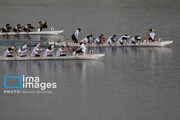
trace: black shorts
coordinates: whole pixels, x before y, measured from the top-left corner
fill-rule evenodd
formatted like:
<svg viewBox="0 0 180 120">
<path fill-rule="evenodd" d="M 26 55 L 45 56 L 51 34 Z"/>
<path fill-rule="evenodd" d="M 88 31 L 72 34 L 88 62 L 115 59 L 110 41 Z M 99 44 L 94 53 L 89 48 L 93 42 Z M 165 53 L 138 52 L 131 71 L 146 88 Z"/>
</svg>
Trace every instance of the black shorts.
<svg viewBox="0 0 180 120">
<path fill-rule="evenodd" d="M 51 54 L 47 55 L 47 57 L 54 57 L 52 56 L 54 55 Z"/>
<path fill-rule="evenodd" d="M 74 42 L 74 43 L 78 43 L 78 41 L 74 34 L 71 36 L 71 37 Z"/>
<path fill-rule="evenodd" d="M 151 36 L 150 38 L 149 36 L 149 40 L 152 40 Z"/>
<path fill-rule="evenodd" d="M 80 53 L 84 53 L 83 52 L 82 50 L 78 50 L 77 52 L 76 50 L 76 54 Z"/>
<path fill-rule="evenodd" d="M 40 55 L 38 54 L 36 54 L 35 57 L 40 57 Z"/>
<path fill-rule="evenodd" d="M 24 28 L 24 32 L 32 32 L 28 29 Z"/>
<path fill-rule="evenodd" d="M 46 25 L 48 24 L 43 24 L 45 25 L 40 26 L 40 30 L 41 32 L 43 28 L 46 28 L 46 30 L 48 26 Z"/>
<path fill-rule="evenodd" d="M 26 55 L 22 55 L 19 57 L 26 57 Z"/>
<path fill-rule="evenodd" d="M 3 32 L 11 32 L 3 28 L 2 31 Z"/>
<path fill-rule="evenodd" d="M 66 54 L 60 54 L 60 56 L 66 56 Z"/>
<path fill-rule="evenodd" d="M 13 55 L 7 55 L 7 57 L 13 57 Z"/>
<path fill-rule="evenodd" d="M 13 29 L 13 32 L 18 32 L 18 30 L 17 29 Z"/>
<path fill-rule="evenodd" d="M 131 42 L 134 44 L 136 44 L 136 42 L 134 41 Z"/>
</svg>

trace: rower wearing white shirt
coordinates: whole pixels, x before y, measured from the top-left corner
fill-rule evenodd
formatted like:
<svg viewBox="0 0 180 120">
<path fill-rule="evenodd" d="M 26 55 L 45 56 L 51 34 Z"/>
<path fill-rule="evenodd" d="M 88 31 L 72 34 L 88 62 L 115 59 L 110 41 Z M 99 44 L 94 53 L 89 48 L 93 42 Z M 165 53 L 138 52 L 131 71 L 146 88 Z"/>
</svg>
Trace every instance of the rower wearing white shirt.
<svg viewBox="0 0 180 120">
<path fill-rule="evenodd" d="M 131 37 L 130 42 L 130 43 L 137 44 L 135 43 L 140 43 L 140 41 L 141 37 L 138 35 L 134 37 Z"/>
<path fill-rule="evenodd" d="M 77 28 L 79 29 L 77 30 L 73 33 L 71 37 L 75 44 L 76 43 L 77 45 L 78 41 L 78 36 L 81 31 L 81 28 Z"/>
<path fill-rule="evenodd" d="M 67 55 L 63 53 L 69 51 L 69 49 L 67 50 L 65 50 L 65 46 L 60 46 L 62 47 L 58 49 L 56 53 L 57 58 L 58 57 L 61 56 L 65 56 Z"/>
<path fill-rule="evenodd" d="M 44 50 L 41 49 L 41 46 L 39 42 L 38 45 L 32 50 L 31 57 L 40 57 L 40 53 Z"/>
<path fill-rule="evenodd" d="M 149 32 L 150 30 L 149 36 L 149 40 L 152 40 L 154 43 L 155 39 L 155 36 L 154 29 L 150 29 Z"/>
<path fill-rule="evenodd" d="M 13 57 L 13 55 L 11 55 L 15 52 L 14 51 L 13 49 L 9 47 L 5 52 L 4 51 L 3 57 Z"/>
<path fill-rule="evenodd" d="M 45 57 L 52 57 L 52 55 L 53 57 L 52 52 L 54 52 L 54 45 L 53 45 L 49 47 L 45 50 L 45 51 L 43 55 Z"/>
<path fill-rule="evenodd" d="M 112 35 L 114 36 L 111 36 L 107 39 L 106 44 L 110 44 L 115 43 L 116 39 L 116 35 Z"/>
<path fill-rule="evenodd" d="M 94 39 L 93 40 L 93 35 L 92 34 L 88 35 L 90 36 L 89 41 L 91 44 L 93 43 Z"/>
<path fill-rule="evenodd" d="M 149 29 L 150 34 L 149 32 L 148 37 L 149 38 L 145 38 L 146 42 L 146 43 L 150 41 L 154 42 L 155 40 L 156 33 L 155 35 L 154 30 L 155 29 Z"/>
<path fill-rule="evenodd" d="M 105 39 L 103 34 L 102 33 L 99 37 L 94 40 L 94 44 L 102 44 L 103 42 L 101 41 L 106 39 L 106 37 Z"/>
<path fill-rule="evenodd" d="M 83 53 L 85 56 L 86 52 L 86 47 L 84 43 L 83 45 L 83 41 L 80 41 L 80 45 L 81 45 L 79 50 L 75 51 L 76 52 L 75 55 L 77 55 L 79 53 Z"/>
<path fill-rule="evenodd" d="M 127 43 L 127 39 L 131 37 L 130 36 L 126 34 L 125 35 L 121 37 L 117 40 L 117 44 L 121 44 L 124 45 L 122 44 Z"/>
<path fill-rule="evenodd" d="M 83 39 L 83 44 L 88 44 L 90 40 L 90 36 L 88 36 Z"/>
<path fill-rule="evenodd" d="M 23 54 L 25 53 L 29 50 L 27 50 L 28 44 L 25 44 L 23 47 L 19 48 L 17 52 L 18 52 L 18 56 L 20 57 L 24 57 L 27 56 Z"/>
<path fill-rule="evenodd" d="M 3 57 L 13 57 L 13 53 L 17 50 L 14 49 L 14 43 L 12 43 L 11 46 L 12 47 L 10 47 L 4 52 Z"/>
</svg>

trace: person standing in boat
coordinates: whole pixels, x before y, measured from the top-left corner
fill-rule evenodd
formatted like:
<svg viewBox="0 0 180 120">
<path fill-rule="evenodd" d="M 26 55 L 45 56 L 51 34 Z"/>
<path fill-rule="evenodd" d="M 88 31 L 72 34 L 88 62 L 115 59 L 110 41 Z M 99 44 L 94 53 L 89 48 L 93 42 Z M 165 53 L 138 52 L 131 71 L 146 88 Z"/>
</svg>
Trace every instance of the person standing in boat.
<svg viewBox="0 0 180 120">
<path fill-rule="evenodd" d="M 24 26 L 24 32 L 32 32 L 35 28 L 30 24 L 26 24 L 28 25 Z"/>
<path fill-rule="evenodd" d="M 14 48 L 14 43 L 12 43 L 11 46 L 12 47 L 10 47 L 4 52 L 3 57 L 13 57 L 13 53 L 17 50 L 15 49 Z"/>
<path fill-rule="evenodd" d="M 116 39 L 116 35 L 112 35 L 114 36 L 111 36 L 107 39 L 106 44 L 111 44 L 115 43 Z"/>
<path fill-rule="evenodd" d="M 52 45 L 47 48 L 46 49 L 43 55 L 43 57 L 52 57 L 53 56 L 52 52 L 54 52 L 54 46 L 56 45 Z"/>
<path fill-rule="evenodd" d="M 12 28 L 9 23 L 7 24 L 5 24 L 7 25 L 2 28 L 2 32 L 10 32 Z"/>
<path fill-rule="evenodd" d="M 86 53 L 86 48 L 85 43 L 84 45 L 82 39 L 80 42 L 80 50 L 79 48 L 76 52 L 75 50 L 75 56 L 80 53 L 82 53 L 84 56 Z"/>
<path fill-rule="evenodd" d="M 31 57 L 40 57 L 40 54 L 43 50 L 42 51 L 41 46 L 39 42 L 36 47 L 32 50 Z"/>
<path fill-rule="evenodd" d="M 62 46 L 57 50 L 56 55 L 58 57 L 62 56 L 66 56 L 67 55 L 63 53 L 65 52 L 68 52 L 69 50 L 70 49 L 66 50 L 65 51 L 66 46 L 62 45 L 64 46 Z"/>
<path fill-rule="evenodd" d="M 16 33 L 22 32 L 22 28 L 20 24 L 17 24 L 17 26 L 13 28 L 13 32 L 18 32 Z"/>
<path fill-rule="evenodd" d="M 99 37 L 94 40 L 94 44 L 98 44 L 98 45 L 103 43 L 103 41 L 101 41 L 107 39 L 103 37 L 105 36 L 103 35 L 102 33 Z"/>
<path fill-rule="evenodd" d="M 154 42 L 155 40 L 156 33 L 155 35 L 154 30 L 155 29 L 149 29 L 150 34 L 149 32 L 148 37 L 149 38 L 145 38 L 146 42 L 146 43 L 150 41 Z"/>
<path fill-rule="evenodd" d="M 77 44 L 78 42 L 78 38 L 80 31 L 81 33 L 81 28 L 78 28 L 72 35 L 71 37 L 74 43 Z"/>
<path fill-rule="evenodd" d="M 130 36 L 126 34 L 125 35 L 121 37 L 117 40 L 117 44 L 119 44 L 124 45 L 122 44 L 127 43 L 128 38 L 130 38 Z"/>
<path fill-rule="evenodd" d="M 21 57 L 25 57 L 27 56 L 23 53 L 29 52 L 28 51 L 27 47 L 28 49 L 28 44 L 25 44 L 23 47 L 19 48 L 17 52 L 18 52 L 18 56 Z"/>
<path fill-rule="evenodd" d="M 40 28 L 39 26 L 41 32 L 42 31 L 44 27 L 47 31 L 48 27 L 48 24 L 46 22 L 40 21 L 39 22 Z"/>
</svg>

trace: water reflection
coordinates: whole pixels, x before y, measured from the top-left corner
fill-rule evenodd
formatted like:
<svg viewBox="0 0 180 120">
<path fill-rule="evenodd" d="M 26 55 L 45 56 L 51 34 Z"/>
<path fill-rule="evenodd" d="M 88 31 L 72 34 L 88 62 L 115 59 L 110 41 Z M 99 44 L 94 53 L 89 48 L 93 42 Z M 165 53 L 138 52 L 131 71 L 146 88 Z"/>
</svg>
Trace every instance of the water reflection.
<svg viewBox="0 0 180 120">
<path fill-rule="evenodd" d="M 98 65 L 98 67 L 103 67 L 103 62 L 98 60 L 61 60 L 56 60 L 50 61 L 46 60 L 48 61 L 1 61 L 2 65 L 3 64 L 2 68 L 3 68 L 4 73 L 10 73 L 23 74 L 40 75 L 45 75 L 49 76 L 54 75 L 58 76 L 59 75 L 61 76 L 62 74 L 71 73 L 74 71 L 78 72 L 78 75 L 80 75 L 82 79 L 86 79 L 87 75 L 86 77 L 87 72 L 86 74 L 87 67 L 88 68 L 92 69 L 97 67 L 97 63 Z"/>
</svg>

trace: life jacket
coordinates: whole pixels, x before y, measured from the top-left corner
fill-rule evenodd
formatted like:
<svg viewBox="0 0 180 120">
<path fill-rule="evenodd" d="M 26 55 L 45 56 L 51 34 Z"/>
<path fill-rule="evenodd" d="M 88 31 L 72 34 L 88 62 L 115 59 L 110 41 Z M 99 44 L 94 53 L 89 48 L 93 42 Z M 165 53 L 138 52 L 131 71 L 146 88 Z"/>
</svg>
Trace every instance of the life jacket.
<svg viewBox="0 0 180 120">
<path fill-rule="evenodd" d="M 7 30 L 7 27 L 6 26 L 2 27 L 5 29 L 3 30 Z"/>
<path fill-rule="evenodd" d="M 45 22 L 41 22 L 41 25 L 45 25 L 47 23 Z"/>
<path fill-rule="evenodd" d="M 14 29 L 18 30 L 18 29 L 17 25 Z"/>
<path fill-rule="evenodd" d="M 25 29 L 29 29 L 29 27 L 28 26 L 24 26 Z"/>
</svg>

